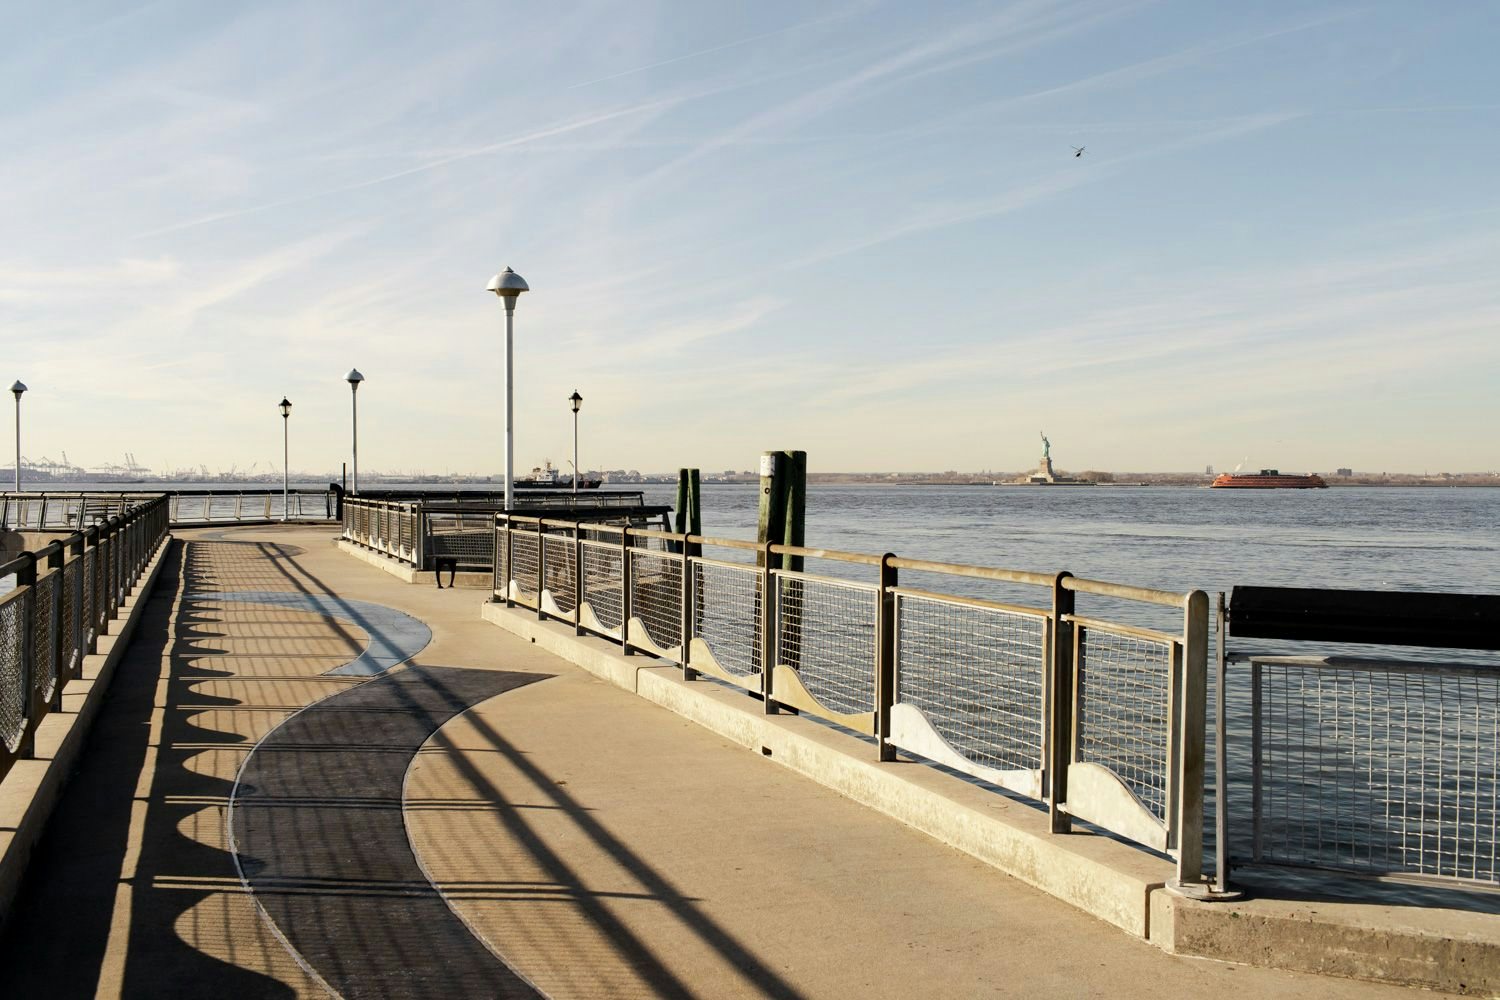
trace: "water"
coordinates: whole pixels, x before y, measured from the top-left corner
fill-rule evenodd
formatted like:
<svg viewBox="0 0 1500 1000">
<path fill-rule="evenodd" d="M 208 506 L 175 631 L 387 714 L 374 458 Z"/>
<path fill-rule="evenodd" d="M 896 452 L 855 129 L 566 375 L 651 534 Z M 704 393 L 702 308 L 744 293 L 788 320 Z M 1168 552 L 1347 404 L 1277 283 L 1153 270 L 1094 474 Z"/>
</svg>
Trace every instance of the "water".
<svg viewBox="0 0 1500 1000">
<path fill-rule="evenodd" d="M 808 489 L 806 537 L 809 546 L 1047 572 L 1069 570 L 1077 576 L 1169 590 L 1227 590 L 1237 584 L 1500 593 L 1500 489 L 1384 488 L 1266 491 L 1233 491 L 1163 487 L 813 486 Z M 759 495 L 755 486 L 706 485 L 702 503 L 705 534 L 753 539 Z M 648 503 L 674 503 L 675 487 L 646 486 Z"/>
</svg>

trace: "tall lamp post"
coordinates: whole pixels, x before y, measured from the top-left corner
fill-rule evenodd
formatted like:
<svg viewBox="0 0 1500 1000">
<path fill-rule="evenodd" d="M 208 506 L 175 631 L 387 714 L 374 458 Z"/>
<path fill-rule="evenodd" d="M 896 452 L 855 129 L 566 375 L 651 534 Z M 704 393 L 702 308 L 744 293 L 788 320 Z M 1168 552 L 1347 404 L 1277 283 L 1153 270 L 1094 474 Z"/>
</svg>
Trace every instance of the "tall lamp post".
<svg viewBox="0 0 1500 1000">
<path fill-rule="evenodd" d="M 578 461 L 578 416 L 582 400 L 581 395 L 576 391 L 569 397 L 573 415 L 573 492 L 576 497 L 579 486 L 580 471 Z"/>
<path fill-rule="evenodd" d="M 289 416 L 292 406 L 288 398 L 284 397 L 278 405 L 284 422 L 284 470 L 283 507 L 282 521 L 286 522 L 289 505 L 289 483 L 288 438 Z"/>
<path fill-rule="evenodd" d="M 529 290 L 529 286 L 525 280 L 508 267 L 493 277 L 487 286 L 487 290 L 493 292 L 503 300 L 505 308 L 505 386 L 504 499 L 506 512 L 512 510 L 514 497 L 513 454 L 513 318 L 516 300 L 521 293 Z"/>
<path fill-rule="evenodd" d="M 357 423 L 357 391 L 364 377 L 357 369 L 351 369 L 344 378 L 351 388 L 352 412 L 352 459 L 353 469 L 352 490 L 353 494 L 358 495 Z"/>
<path fill-rule="evenodd" d="M 28 387 L 17 379 L 9 389 L 14 394 L 16 405 L 16 415 L 15 419 L 16 441 L 14 477 L 14 487 L 16 492 L 21 492 L 21 438 L 20 409 L 21 397 Z"/>
</svg>

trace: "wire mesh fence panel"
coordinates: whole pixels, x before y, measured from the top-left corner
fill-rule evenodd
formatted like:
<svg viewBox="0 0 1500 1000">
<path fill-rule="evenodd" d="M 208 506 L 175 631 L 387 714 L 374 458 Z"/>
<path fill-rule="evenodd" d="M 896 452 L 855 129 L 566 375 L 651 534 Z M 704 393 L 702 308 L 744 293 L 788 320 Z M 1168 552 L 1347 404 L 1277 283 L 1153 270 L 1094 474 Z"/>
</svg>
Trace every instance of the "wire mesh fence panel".
<svg viewBox="0 0 1500 1000">
<path fill-rule="evenodd" d="M 404 557 L 410 555 L 415 552 L 415 525 L 417 518 L 414 512 L 404 512 L 399 521 L 397 542 L 399 550 Z"/>
<path fill-rule="evenodd" d="M 971 763 L 999 770 L 1040 770 L 1044 765 L 1046 615 L 1008 611 L 900 593 L 896 599 L 896 704 L 916 707 L 945 742 Z"/>
<path fill-rule="evenodd" d="M 8 753 L 14 753 L 19 749 L 26 725 L 27 699 L 25 668 L 26 645 L 28 640 L 26 621 L 31 594 L 30 587 L 12 591 L 0 598 L 0 739 Z"/>
<path fill-rule="evenodd" d="M 651 642 L 661 649 L 669 649 L 682 643 L 682 557 L 664 551 L 642 548 L 631 548 L 631 605 L 634 616 L 640 619 Z"/>
<path fill-rule="evenodd" d="M 795 669 L 801 683 L 820 704 L 840 714 L 855 714 L 875 710 L 876 617 L 878 606 L 878 593 L 874 586 L 838 583 L 777 572 L 777 630 L 776 639 L 777 663 Z"/>
<path fill-rule="evenodd" d="M 494 554 L 494 532 L 488 529 L 479 528 L 470 530 L 454 530 L 435 532 L 427 537 L 426 557 L 429 564 L 438 559 L 454 559 L 456 568 L 468 571 L 486 570 L 491 567 Z M 414 558 L 414 550 L 406 550 Z"/>
<path fill-rule="evenodd" d="M 60 625 L 62 637 L 60 660 L 61 669 L 66 677 L 77 676 L 81 662 L 80 608 L 82 571 L 82 559 L 74 558 L 66 562 L 61 571 L 61 620 Z"/>
<path fill-rule="evenodd" d="M 716 662 L 733 676 L 746 677 L 760 674 L 762 670 L 759 635 L 762 594 L 761 570 L 752 566 L 739 567 L 722 563 L 695 560 L 693 579 L 693 633 L 707 645 Z"/>
<path fill-rule="evenodd" d="M 34 591 L 31 629 L 33 646 L 32 661 L 32 684 L 45 701 L 51 702 L 58 679 L 56 659 L 54 655 L 58 622 L 54 612 L 54 603 L 58 596 L 61 577 L 60 572 L 54 571 L 38 578 Z"/>
<path fill-rule="evenodd" d="M 1497 829 L 1500 825 L 1496 780 L 1500 765 L 1500 678 L 1492 668 L 1474 670 L 1338 668 L 1259 664 L 1258 857 L 1267 861 L 1497 882 Z"/>
<path fill-rule="evenodd" d="M 539 536 L 533 533 L 518 532 L 511 533 L 511 581 L 514 586 L 517 600 L 534 606 L 539 598 L 537 587 L 537 574 L 539 563 Z"/>
<path fill-rule="evenodd" d="M 545 586 L 560 611 L 567 613 L 574 611 L 576 606 L 575 593 L 576 572 L 574 543 L 572 537 L 555 535 L 542 536 L 545 553 Z"/>
<path fill-rule="evenodd" d="M 97 565 L 97 546 L 85 549 L 81 566 L 82 578 L 81 582 L 82 602 L 81 612 L 84 632 L 83 639 L 86 648 L 98 637 L 97 617 L 97 592 L 96 587 Z"/>
<path fill-rule="evenodd" d="M 1170 705 L 1173 649 L 1170 642 L 1147 639 L 1138 635 L 1080 626 L 1078 630 L 1078 648 L 1075 730 L 1075 761 L 1100 765 L 1113 772 L 1159 821 L 1167 823 L 1167 788 Z"/>
<path fill-rule="evenodd" d="M 623 578 L 623 558 L 618 544 L 584 542 L 582 546 L 583 596 L 601 625 L 609 629 L 619 628 L 622 624 L 623 608 L 622 590 Z"/>
</svg>

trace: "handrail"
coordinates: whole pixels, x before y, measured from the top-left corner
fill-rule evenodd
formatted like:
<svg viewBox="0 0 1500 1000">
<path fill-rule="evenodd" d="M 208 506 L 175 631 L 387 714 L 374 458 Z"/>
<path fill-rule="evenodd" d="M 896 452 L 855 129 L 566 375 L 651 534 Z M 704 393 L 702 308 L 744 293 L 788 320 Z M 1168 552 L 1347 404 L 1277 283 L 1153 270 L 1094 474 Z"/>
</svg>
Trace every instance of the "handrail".
<svg viewBox="0 0 1500 1000">
<path fill-rule="evenodd" d="M 586 522 L 512 515 L 495 519 L 494 600 L 617 642 L 626 654 L 646 653 L 680 665 L 687 681 L 704 674 L 752 692 L 770 714 L 790 707 L 875 738 L 878 760 L 895 760 L 898 747 L 1047 803 L 1052 833 L 1067 833 L 1077 817 L 1175 857 L 1179 885 L 1189 887 L 1201 877 L 1207 604 L 1201 593 L 1179 594 L 1050 574 L 631 527 L 612 530 L 610 540 L 589 541 Z M 898 570 L 1047 588 L 1051 608 L 1028 607 L 977 597 L 899 587 Z M 1182 616 L 1182 633 L 1172 634 L 1075 614 L 1076 593 L 1174 606 Z M 856 580 L 804 572 L 804 558 L 875 567 L 876 579 Z M 703 555 L 705 548 L 756 554 L 741 563 Z M 1031 762 L 1000 767 L 992 761 L 1018 757 Z M 647 549 L 636 544 L 650 539 L 667 543 Z"/>
<path fill-rule="evenodd" d="M 0 613 L 11 617 L 10 627 L 0 631 L 5 638 L 0 644 L 0 684 L 9 685 L 3 700 L 20 707 L 20 716 L 5 720 L 8 728 L 0 732 L 0 780 L 18 759 L 34 756 L 35 733 L 44 715 L 61 709 L 63 688 L 68 680 L 81 676 L 83 661 L 168 535 L 168 499 L 157 495 L 87 527 L 0 564 L 0 575 L 14 575 L 16 586 L 0 599 Z"/>
</svg>

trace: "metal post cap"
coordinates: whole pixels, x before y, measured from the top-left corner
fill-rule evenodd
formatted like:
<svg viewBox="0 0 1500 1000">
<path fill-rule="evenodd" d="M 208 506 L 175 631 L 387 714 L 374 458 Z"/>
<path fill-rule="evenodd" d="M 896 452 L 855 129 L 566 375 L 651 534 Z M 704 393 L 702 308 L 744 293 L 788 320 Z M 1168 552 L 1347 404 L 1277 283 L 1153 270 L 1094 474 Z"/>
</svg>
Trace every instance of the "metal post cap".
<svg viewBox="0 0 1500 1000">
<path fill-rule="evenodd" d="M 25 384 L 18 380 L 13 383 L 9 390 L 19 399 L 22 393 L 24 393 L 28 388 Z"/>
<path fill-rule="evenodd" d="M 499 296 L 508 298 L 517 296 L 521 293 L 529 290 L 529 286 L 526 281 L 507 266 L 503 271 L 495 275 L 488 284 L 486 290 L 493 292 Z"/>
<path fill-rule="evenodd" d="M 365 377 L 356 369 L 352 369 L 346 374 L 345 379 L 353 388 L 357 389 L 358 384 L 363 381 Z"/>
</svg>

